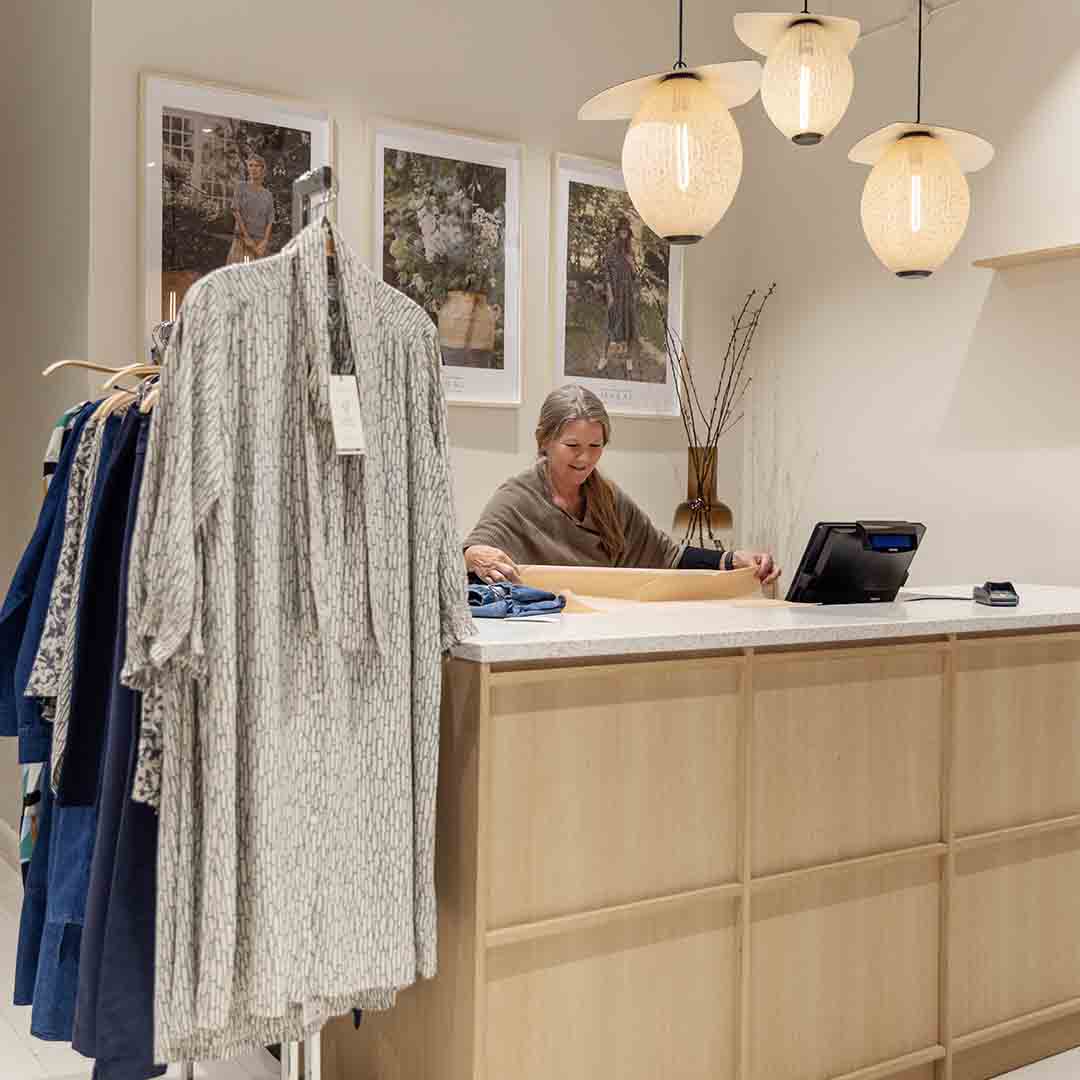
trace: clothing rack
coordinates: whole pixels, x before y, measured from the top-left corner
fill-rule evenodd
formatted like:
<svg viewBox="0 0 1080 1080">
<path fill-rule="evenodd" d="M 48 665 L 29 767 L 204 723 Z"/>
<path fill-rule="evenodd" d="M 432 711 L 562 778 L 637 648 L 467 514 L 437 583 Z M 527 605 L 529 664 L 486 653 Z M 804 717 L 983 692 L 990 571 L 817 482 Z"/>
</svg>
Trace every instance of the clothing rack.
<svg viewBox="0 0 1080 1080">
<path fill-rule="evenodd" d="M 313 220 L 311 214 L 313 201 L 321 197 L 321 203 L 315 204 L 325 206 L 336 194 L 332 167 L 324 164 L 304 173 L 293 182 L 292 227 L 294 237 Z"/>
</svg>

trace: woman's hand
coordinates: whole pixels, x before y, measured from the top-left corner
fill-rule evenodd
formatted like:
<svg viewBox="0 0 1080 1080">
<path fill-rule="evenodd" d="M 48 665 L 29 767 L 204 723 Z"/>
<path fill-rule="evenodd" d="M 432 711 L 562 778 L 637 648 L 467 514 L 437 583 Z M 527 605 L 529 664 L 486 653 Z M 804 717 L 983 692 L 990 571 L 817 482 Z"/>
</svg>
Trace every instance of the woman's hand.
<svg viewBox="0 0 1080 1080">
<path fill-rule="evenodd" d="M 764 584 L 768 584 L 777 580 L 781 573 L 781 568 L 775 564 L 773 556 L 768 553 L 751 552 L 736 550 L 733 554 L 734 568 L 755 568 L 757 578 Z"/>
<path fill-rule="evenodd" d="M 467 570 L 487 583 L 505 582 L 520 583 L 518 567 L 508 555 L 500 549 L 485 545 L 475 545 L 465 550 L 464 555 Z"/>
</svg>

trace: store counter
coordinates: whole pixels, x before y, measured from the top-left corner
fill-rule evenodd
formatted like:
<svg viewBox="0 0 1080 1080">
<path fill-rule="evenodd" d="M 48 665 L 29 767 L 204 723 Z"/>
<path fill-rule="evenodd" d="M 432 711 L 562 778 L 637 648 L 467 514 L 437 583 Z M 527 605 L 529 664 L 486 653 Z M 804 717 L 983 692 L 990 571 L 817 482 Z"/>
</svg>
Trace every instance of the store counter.
<svg viewBox="0 0 1080 1080">
<path fill-rule="evenodd" d="M 358 1032 L 342 1019 L 324 1033 L 324 1076 L 370 1080 L 812 1080 L 971 1080 L 994 1075 L 1080 1043 L 1080 589 L 1020 586 L 1021 607 L 991 610 L 960 599 L 817 609 L 749 601 L 647 605 L 608 602 L 599 612 L 537 621 L 486 622 L 446 665 L 439 797 L 440 974 L 402 993 L 393 1012 L 366 1015 Z M 919 591 L 971 596 L 969 586 Z"/>
</svg>

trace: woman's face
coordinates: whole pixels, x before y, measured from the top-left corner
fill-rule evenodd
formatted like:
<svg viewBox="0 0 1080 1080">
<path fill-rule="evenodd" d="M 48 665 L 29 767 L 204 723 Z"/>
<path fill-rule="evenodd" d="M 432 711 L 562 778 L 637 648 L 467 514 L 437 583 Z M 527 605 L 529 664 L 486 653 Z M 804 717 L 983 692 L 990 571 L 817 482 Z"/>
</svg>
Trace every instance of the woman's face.
<svg viewBox="0 0 1080 1080">
<path fill-rule="evenodd" d="M 250 181 L 257 184 L 263 182 L 265 174 L 265 165 L 260 161 L 253 159 L 247 162 L 248 173 Z"/>
<path fill-rule="evenodd" d="M 545 448 L 550 469 L 557 481 L 567 485 L 573 483 L 581 486 L 597 466 L 604 449 L 604 428 L 599 422 L 580 419 L 566 423 L 557 436 L 546 444 Z"/>
<path fill-rule="evenodd" d="M 630 229 L 626 226 L 620 226 L 617 232 L 617 235 L 620 241 L 625 243 L 630 238 Z"/>
</svg>

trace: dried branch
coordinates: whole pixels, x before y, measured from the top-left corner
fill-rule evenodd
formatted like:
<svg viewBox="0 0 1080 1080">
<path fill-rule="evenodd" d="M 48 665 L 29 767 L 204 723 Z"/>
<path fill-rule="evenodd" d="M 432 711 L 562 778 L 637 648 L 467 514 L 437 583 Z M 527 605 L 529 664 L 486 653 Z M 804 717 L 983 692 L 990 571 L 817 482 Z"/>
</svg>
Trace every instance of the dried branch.
<svg viewBox="0 0 1080 1080">
<path fill-rule="evenodd" d="M 723 354 L 718 381 L 709 412 L 704 409 L 694 371 L 680 335 L 669 325 L 663 305 L 657 303 L 657 310 L 664 328 L 666 345 L 682 421 L 689 448 L 701 451 L 690 456 L 699 497 L 692 506 L 687 531 L 687 541 L 697 540 L 704 547 L 706 532 L 710 543 L 717 545 L 711 523 L 711 513 L 705 481 L 711 467 L 715 472 L 718 443 L 721 437 L 745 417 L 741 405 L 752 380 L 748 372 L 750 350 L 765 307 L 777 287 L 774 281 L 754 307 L 757 289 L 749 292 L 737 316 L 732 319 L 732 329 Z M 699 428 L 699 418 L 704 431 L 704 439 Z"/>
</svg>

